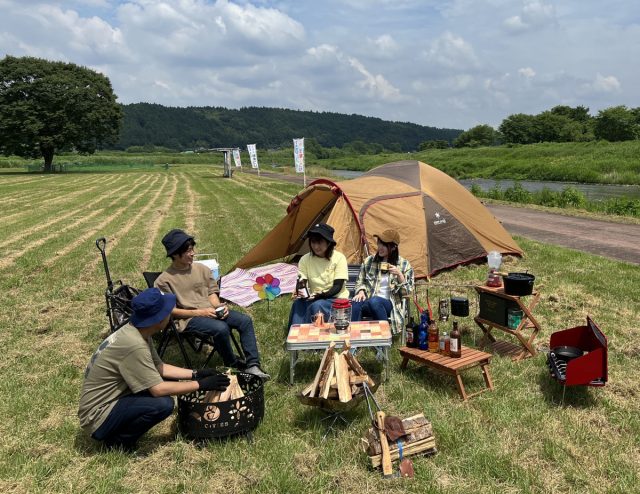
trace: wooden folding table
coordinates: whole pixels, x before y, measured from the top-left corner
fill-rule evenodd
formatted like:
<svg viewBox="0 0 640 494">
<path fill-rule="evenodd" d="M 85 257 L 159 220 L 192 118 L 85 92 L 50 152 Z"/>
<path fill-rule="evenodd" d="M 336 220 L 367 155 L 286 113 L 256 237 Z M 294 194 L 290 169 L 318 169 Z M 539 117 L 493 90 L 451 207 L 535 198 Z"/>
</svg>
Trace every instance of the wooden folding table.
<svg viewBox="0 0 640 494">
<path fill-rule="evenodd" d="M 461 357 L 457 358 L 450 357 L 437 353 L 432 353 L 427 350 L 422 350 L 418 348 L 406 347 L 399 348 L 400 353 L 403 358 L 401 368 L 405 369 L 410 359 L 422 365 L 455 377 L 456 383 L 460 396 L 464 400 L 488 390 L 493 390 L 494 388 L 489 369 L 491 354 L 464 346 L 461 346 Z M 462 378 L 462 371 L 480 366 L 486 387 L 476 392 L 469 394 L 466 391 Z"/>
<path fill-rule="evenodd" d="M 539 323 L 533 315 L 532 312 L 540 300 L 540 291 L 533 290 L 527 305 L 525 297 L 506 294 L 502 287 L 498 288 L 481 285 L 475 285 L 475 290 L 480 294 L 487 294 L 510 302 L 515 306 L 519 307 L 523 312 L 523 317 L 518 326 L 513 329 L 504 324 L 484 318 L 479 314 L 473 319 L 484 333 L 484 337 L 490 341 L 492 347 L 497 353 L 511 357 L 514 362 L 536 355 L 536 350 L 534 346 L 535 339 L 541 328 Z M 494 328 L 516 337 L 520 345 L 505 341 L 497 341 L 491 332 Z M 527 334 L 530 329 L 531 333 Z"/>
</svg>

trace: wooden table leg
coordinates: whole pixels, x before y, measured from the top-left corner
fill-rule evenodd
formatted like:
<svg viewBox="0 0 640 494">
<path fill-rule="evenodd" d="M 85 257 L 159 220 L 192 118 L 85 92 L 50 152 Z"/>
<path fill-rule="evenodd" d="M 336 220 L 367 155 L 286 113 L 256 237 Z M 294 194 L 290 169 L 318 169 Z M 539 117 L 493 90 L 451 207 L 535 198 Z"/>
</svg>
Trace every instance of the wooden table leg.
<svg viewBox="0 0 640 494">
<path fill-rule="evenodd" d="M 481 368 L 485 382 L 487 386 L 490 390 L 494 389 L 493 383 L 490 375 L 489 368 L 489 363 L 481 364 Z"/>
<path fill-rule="evenodd" d="M 408 363 L 410 358 L 404 357 L 400 367 L 402 370 L 406 369 Z"/>
<path fill-rule="evenodd" d="M 460 394 L 464 402 L 465 401 L 467 400 L 467 396 L 464 385 L 462 381 L 461 375 L 457 372 L 455 375 L 457 387 Z"/>
</svg>

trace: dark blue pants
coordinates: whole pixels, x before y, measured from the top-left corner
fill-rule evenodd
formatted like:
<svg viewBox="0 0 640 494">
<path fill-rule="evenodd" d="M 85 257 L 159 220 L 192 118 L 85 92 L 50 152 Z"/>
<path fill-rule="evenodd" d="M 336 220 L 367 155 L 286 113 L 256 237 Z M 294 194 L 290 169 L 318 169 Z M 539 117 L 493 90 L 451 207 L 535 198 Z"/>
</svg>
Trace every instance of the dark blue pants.
<svg viewBox="0 0 640 494">
<path fill-rule="evenodd" d="M 119 399 L 103 423 L 91 436 L 95 439 L 101 441 L 108 447 L 121 447 L 125 449 L 132 449 L 140 437 L 155 425 L 167 418 L 172 413 L 174 406 L 173 398 L 168 396 L 160 397 L 154 397 L 146 390 L 141 392 L 125 396 Z"/>
<path fill-rule="evenodd" d="M 254 365 L 260 365 L 260 361 L 252 319 L 245 314 L 237 311 L 229 310 L 229 314 L 227 318 L 223 320 L 205 317 L 195 317 L 190 320 L 184 332 L 202 333 L 211 336 L 214 341 L 214 346 L 221 356 L 226 367 L 238 367 L 238 362 L 232 346 L 230 334 L 232 328 L 237 330 L 240 336 L 240 344 L 245 355 L 247 368 Z"/>
<path fill-rule="evenodd" d="M 360 302 L 352 302 L 352 321 L 360 321 L 362 317 L 368 317 L 374 320 L 386 321 L 391 313 L 392 309 L 392 304 L 390 300 L 382 297 L 375 296 Z"/>
<path fill-rule="evenodd" d="M 320 311 L 324 314 L 325 322 L 328 322 L 331 310 L 331 306 L 334 299 L 322 299 L 309 301 L 304 299 L 295 299 L 291 308 L 288 327 L 294 324 L 312 323 L 312 316 L 316 314 Z"/>
</svg>

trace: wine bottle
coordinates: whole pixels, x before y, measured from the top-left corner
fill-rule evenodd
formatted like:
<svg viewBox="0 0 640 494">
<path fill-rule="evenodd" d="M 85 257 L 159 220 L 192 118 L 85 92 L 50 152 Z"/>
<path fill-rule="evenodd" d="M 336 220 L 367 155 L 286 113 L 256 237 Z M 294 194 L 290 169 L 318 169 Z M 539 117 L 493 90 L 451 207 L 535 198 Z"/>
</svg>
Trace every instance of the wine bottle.
<svg viewBox="0 0 640 494">
<path fill-rule="evenodd" d="M 453 321 L 453 327 L 452 331 L 450 335 L 450 357 L 455 358 L 461 358 L 461 334 L 458 327 L 458 321 Z"/>
</svg>

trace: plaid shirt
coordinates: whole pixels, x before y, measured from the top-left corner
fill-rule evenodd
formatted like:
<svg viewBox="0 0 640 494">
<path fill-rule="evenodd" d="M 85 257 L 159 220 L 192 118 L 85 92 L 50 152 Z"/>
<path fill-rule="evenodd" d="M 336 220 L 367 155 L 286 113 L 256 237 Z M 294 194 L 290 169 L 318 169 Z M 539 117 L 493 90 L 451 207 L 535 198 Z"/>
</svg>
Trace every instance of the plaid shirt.
<svg viewBox="0 0 640 494">
<path fill-rule="evenodd" d="M 389 274 L 389 280 L 390 300 L 392 304 L 392 311 L 390 315 L 391 330 L 393 334 L 399 333 L 405 323 L 405 315 L 402 302 L 403 296 L 408 296 L 413 292 L 414 284 L 414 277 L 413 270 L 408 260 L 399 255 L 398 264 L 398 268 L 403 274 L 405 279 L 405 283 L 400 283 L 395 275 Z M 371 298 L 376 292 L 380 284 L 380 280 L 383 274 L 379 268 L 379 263 L 374 260 L 375 256 L 368 256 L 362 265 L 355 285 L 354 294 L 357 294 L 359 290 L 364 290 L 367 298 Z"/>
</svg>

